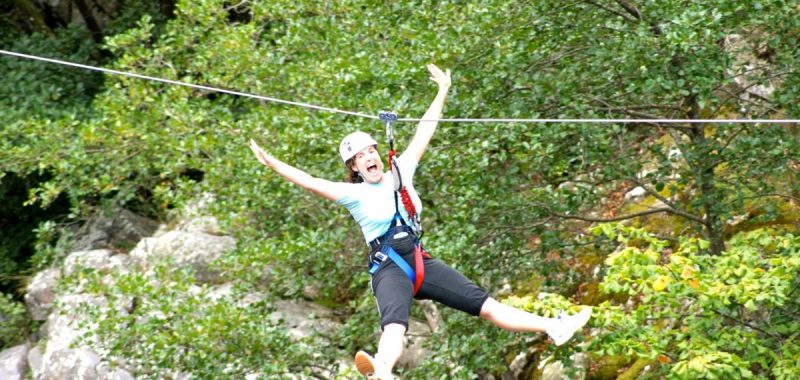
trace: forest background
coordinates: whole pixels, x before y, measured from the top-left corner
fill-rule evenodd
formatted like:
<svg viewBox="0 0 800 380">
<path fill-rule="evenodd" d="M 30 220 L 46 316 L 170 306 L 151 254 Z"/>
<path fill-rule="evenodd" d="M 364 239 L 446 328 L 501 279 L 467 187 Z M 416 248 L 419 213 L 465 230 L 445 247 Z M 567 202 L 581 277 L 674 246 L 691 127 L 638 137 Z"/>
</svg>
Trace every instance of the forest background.
<svg viewBox="0 0 800 380">
<path fill-rule="evenodd" d="M 507 302 L 547 315 L 572 304 L 595 305 L 592 334 L 558 350 L 540 343 L 537 356 L 568 360 L 576 350 L 590 354 L 589 378 L 796 378 L 800 372 L 800 237 L 800 151 L 797 124 L 752 124 L 442 123 L 415 179 L 425 207 L 426 247 Z M 453 84 L 444 117 L 575 118 L 791 119 L 800 118 L 800 4 L 796 1 L 572 1 L 516 2 L 487 0 L 383 2 L 369 1 L 70 1 L 75 18 L 61 18 L 44 2 L 17 0 L 0 5 L 1 49 L 371 114 L 393 109 L 402 117 L 420 117 L 436 92 L 424 69 L 428 62 L 453 71 Z M 287 344 L 285 331 L 260 320 L 270 303 L 239 311 L 231 322 L 229 309 L 209 309 L 204 317 L 176 314 L 170 333 L 155 343 L 107 324 L 98 332 L 122 357 L 149 358 L 154 368 L 176 368 L 204 378 L 259 372 L 266 376 L 305 371 L 308 361 L 324 367 L 360 348 L 373 349 L 376 318 L 364 269 L 362 237 L 345 210 L 295 188 L 260 166 L 245 145 L 253 137 L 275 155 L 325 179 L 344 179 L 336 151 L 340 137 L 357 128 L 382 137 L 380 122 L 2 56 L 0 62 L 0 228 L 1 344 L 11 347 L 38 328 L 26 315 L 20 291 L 34 272 L 58 263 L 69 251 L 70 231 L 92 216 L 119 206 L 162 221 L 199 194 L 215 194 L 214 212 L 239 246 L 218 264 L 240 292 L 259 290 L 274 299 L 303 297 L 306 287 L 318 288 L 314 301 L 337 308 L 347 322 L 336 340 Z M 429 338 L 430 354 L 407 378 L 473 378 L 504 374 L 513 356 L 530 349 L 531 338 L 500 331 L 458 313 L 442 310 L 446 326 Z M 186 358 L 173 355 L 192 324 L 219 333 Z M 399 123 L 396 130 L 401 148 L 410 139 L 415 125 Z M 181 303 L 175 294 L 152 295 L 166 306 Z M 130 288 L 101 290 L 110 294 L 147 290 Z M 254 268 L 269 268 L 269 282 Z"/>
</svg>

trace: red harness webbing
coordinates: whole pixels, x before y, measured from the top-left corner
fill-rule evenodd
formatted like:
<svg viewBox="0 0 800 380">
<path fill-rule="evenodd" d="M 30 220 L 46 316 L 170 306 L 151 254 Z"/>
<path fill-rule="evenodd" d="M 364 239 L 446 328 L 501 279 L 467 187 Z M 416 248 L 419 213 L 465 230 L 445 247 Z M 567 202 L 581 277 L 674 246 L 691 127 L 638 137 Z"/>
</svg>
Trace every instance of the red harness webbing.
<svg viewBox="0 0 800 380">
<path fill-rule="evenodd" d="M 426 258 L 431 258 L 431 256 L 422 248 L 420 244 L 416 244 L 414 253 L 415 269 L 415 281 L 413 289 L 413 294 L 416 295 L 420 288 L 424 280 L 424 267 L 423 256 Z"/>
<path fill-rule="evenodd" d="M 414 205 L 410 197 L 410 195 L 406 187 L 404 185 L 399 191 L 402 202 L 408 214 L 409 218 L 413 218 L 416 214 L 416 210 Z M 388 160 L 388 167 L 391 169 L 393 166 L 392 161 L 395 156 L 395 151 L 390 149 Z"/>
<path fill-rule="evenodd" d="M 415 279 L 413 289 L 413 295 L 416 295 L 420 288 L 424 280 L 424 266 L 423 257 L 428 258 L 432 257 L 422 248 L 420 243 L 418 242 L 415 247 L 414 252 L 414 257 Z M 416 210 L 407 189 L 404 185 L 399 191 L 400 197 L 410 219 L 416 215 Z M 395 156 L 395 151 L 391 149 L 388 156 L 388 167 L 393 169 L 393 159 Z M 399 168 L 398 170 L 398 177 L 399 175 Z"/>
</svg>

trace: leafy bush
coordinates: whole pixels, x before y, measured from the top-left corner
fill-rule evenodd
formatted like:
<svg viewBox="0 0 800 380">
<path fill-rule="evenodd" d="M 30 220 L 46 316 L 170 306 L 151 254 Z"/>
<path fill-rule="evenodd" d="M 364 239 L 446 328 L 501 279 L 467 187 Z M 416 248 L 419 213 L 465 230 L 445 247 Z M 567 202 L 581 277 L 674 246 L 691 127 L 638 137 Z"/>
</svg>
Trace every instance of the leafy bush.
<svg viewBox="0 0 800 380">
<path fill-rule="evenodd" d="M 434 92 L 423 69 L 426 62 L 453 69 L 454 83 L 445 115 L 457 117 L 675 117 L 680 118 L 797 117 L 797 30 L 796 4 L 789 2 L 643 2 L 638 9 L 609 8 L 592 2 L 513 2 L 494 0 L 437 3 L 399 2 L 380 7 L 364 2 L 252 1 L 233 6 L 229 0 L 178 1 L 175 18 L 163 25 L 154 17 L 139 17 L 136 27 L 107 39 L 105 46 L 115 58 L 110 68 L 369 113 L 388 108 L 410 117 L 421 115 Z M 108 204 L 135 207 L 151 215 L 164 216 L 200 191 L 217 194 L 216 212 L 242 245 L 236 256 L 225 258 L 226 273 L 255 289 L 268 277 L 282 296 L 299 297 L 308 288 L 319 289 L 315 298 L 338 305 L 364 320 L 366 291 L 362 260 L 365 246 L 345 211 L 300 190 L 260 167 L 246 147 L 247 138 L 256 138 L 276 156 L 323 178 L 341 179 L 343 168 L 336 158 L 337 139 L 356 128 L 381 136 L 381 123 L 123 77 L 105 77 L 102 89 L 91 100 L 91 112 L 75 111 L 90 99 L 64 97 L 67 87 L 86 95 L 76 77 L 54 78 L 53 70 L 34 65 L 12 73 L 15 83 L 34 74 L 54 80 L 58 85 L 23 83 L 24 97 L 0 105 L 13 124 L 0 126 L 0 170 L 24 174 L 48 171 L 54 177 L 30 191 L 29 202 L 46 205 L 64 194 L 73 203 L 76 220 Z M 551 255 L 573 260 L 579 246 L 593 243 L 583 235 L 587 223 L 625 217 L 619 204 L 629 189 L 639 186 L 660 203 L 657 211 L 684 219 L 683 231 L 669 231 L 671 239 L 704 237 L 713 253 L 724 252 L 727 219 L 743 216 L 753 223 L 795 223 L 799 156 L 798 129 L 782 125 L 546 124 L 442 123 L 415 179 L 424 201 L 425 244 L 433 253 L 491 290 L 570 268 L 566 264 L 542 265 Z M 627 318 L 610 305 L 597 321 L 619 335 L 605 340 L 599 353 L 621 352 L 659 360 L 660 350 L 691 352 L 693 356 L 665 355 L 663 369 L 674 376 L 690 376 L 697 367 L 730 375 L 751 363 L 753 376 L 767 370 L 756 358 L 737 349 L 682 351 L 677 339 L 662 342 L 646 316 L 654 306 Z M 503 351 L 515 349 L 515 337 L 493 330 L 487 356 L 467 356 L 486 342 L 475 337 L 476 325 L 458 316 L 441 339 L 453 351 L 439 350 L 429 358 L 431 373 L 475 376 L 478 366 L 501 372 Z M 207 361 L 160 356 L 152 366 L 201 367 L 203 373 L 221 374 L 222 353 L 201 338 Z M 651 292 L 618 272 L 626 264 L 613 261 L 605 290 Z M 564 294 L 581 279 L 572 273 L 547 279 L 542 288 Z M 658 260 L 649 267 L 658 289 L 678 286 Z M 739 298 L 743 311 L 728 305 L 715 310 L 763 328 Z M 188 323 L 230 328 L 190 315 L 173 315 L 183 335 Z M 155 329 L 166 350 L 178 352 L 185 343 Z M 211 307 L 167 293 L 163 305 Z M 747 88 L 776 86 L 775 99 L 749 96 Z M 762 334 L 771 352 L 796 353 L 796 349 Z M 755 72 L 741 64 L 741 54 L 765 56 Z M 400 147 L 411 139 L 413 123 L 397 126 Z M 728 50 L 727 37 L 746 33 L 747 46 Z M 788 362 L 767 358 L 776 375 L 794 370 Z M 660 313 L 680 313 L 686 306 L 670 298 Z M 23 110 L 45 110 L 48 104 L 60 109 L 40 117 L 25 117 Z M 225 306 L 224 310 L 252 321 L 257 314 Z M 712 271 L 712 265 L 694 257 L 693 265 Z M 650 260 L 648 255 L 624 252 L 637 260 Z M 447 368 L 451 361 L 464 360 L 465 367 Z M 95 86 L 97 78 L 85 73 L 87 85 Z M 6 86 L 0 93 L 14 95 L 16 89 Z M 360 343 L 364 334 L 345 335 Z M 794 324 L 777 324 L 796 332 Z"/>
<path fill-rule="evenodd" d="M 657 372 L 670 379 L 733 379 L 758 378 L 792 379 L 800 372 L 800 365 L 795 354 L 800 348 L 800 321 L 796 313 L 800 308 L 797 293 L 800 283 L 800 238 L 792 234 L 766 229 L 739 234 L 728 242 L 728 249 L 720 255 L 708 255 L 709 242 L 697 239 L 684 239 L 675 247 L 640 230 L 618 225 L 600 225 L 593 230 L 623 245 L 606 259 L 607 273 L 601 285 L 603 292 L 631 296 L 631 303 L 626 305 L 607 302 L 595 309 L 595 317 L 590 323 L 602 332 L 590 343 L 589 350 L 598 355 L 625 355 L 649 359 L 658 364 Z"/>
<path fill-rule="evenodd" d="M 3 56 L 0 60 L 0 71 L 7 73 L 0 85 L 0 106 L 6 112 L 0 112 L 0 130 L 16 122 L 32 117 L 57 118 L 74 113 L 86 112 L 93 95 L 102 87 L 103 77 L 100 73 L 25 59 Z M 29 36 L 20 35 L 3 49 L 7 50 L 92 65 L 96 64 L 97 60 L 91 58 L 97 46 L 88 36 L 88 32 L 80 26 L 73 25 L 59 30 L 54 37 L 33 34 Z"/>
<path fill-rule="evenodd" d="M 284 376 L 290 373 L 307 374 L 325 367 L 335 374 L 339 369 L 319 348 L 326 346 L 313 338 L 297 341 L 290 336 L 285 328 L 267 318 L 271 311 L 269 294 L 250 294 L 251 302 L 243 302 L 235 289 L 231 296 L 213 295 L 211 287 L 195 284 L 191 271 L 175 269 L 165 262 L 145 273 L 135 270 L 128 273 L 117 273 L 105 278 L 99 273 L 85 270 L 78 276 L 69 280 L 64 286 L 73 288 L 79 286 L 90 294 L 100 295 L 106 298 L 109 307 L 84 306 L 81 310 L 85 323 L 92 325 L 92 331 L 85 342 L 93 345 L 96 338 L 100 345 L 94 348 L 105 357 L 119 357 L 124 358 L 138 378 L 157 379 L 173 373 L 189 373 L 199 378 L 242 378 L 249 374 L 260 374 L 262 379 Z"/>
<path fill-rule="evenodd" d="M 0 352 L 4 349 L 24 342 L 30 332 L 30 327 L 31 319 L 23 303 L 14 300 L 12 296 L 4 293 L 0 293 Z"/>
<path fill-rule="evenodd" d="M 58 265 L 64 260 L 70 251 L 73 237 L 70 229 L 64 226 L 60 226 L 52 220 L 48 220 L 39 224 L 37 228 L 32 231 L 36 234 L 36 239 L 34 243 L 34 254 L 29 259 L 32 269 L 37 270 L 41 270 Z"/>
</svg>

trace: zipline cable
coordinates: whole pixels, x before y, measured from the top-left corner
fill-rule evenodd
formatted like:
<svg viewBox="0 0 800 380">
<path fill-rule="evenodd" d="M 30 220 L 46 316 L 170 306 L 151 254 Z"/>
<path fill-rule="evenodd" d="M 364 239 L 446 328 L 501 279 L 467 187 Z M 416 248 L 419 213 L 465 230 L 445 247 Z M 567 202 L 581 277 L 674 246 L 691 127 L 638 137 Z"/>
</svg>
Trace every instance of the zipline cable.
<svg viewBox="0 0 800 380">
<path fill-rule="evenodd" d="M 546 118 L 528 119 L 481 118 L 453 118 L 431 119 L 398 118 L 396 122 L 443 122 L 466 123 L 569 123 L 621 123 L 664 124 L 680 124 L 678 123 L 701 124 L 709 123 L 718 124 L 733 124 L 737 123 L 748 124 L 768 123 L 775 124 L 795 124 L 800 123 L 800 119 L 551 119 Z"/>
<path fill-rule="evenodd" d="M 800 124 L 800 119 L 596 119 L 598 118 L 588 119 L 573 118 L 569 119 L 541 118 L 518 119 L 512 118 L 448 118 L 432 119 L 396 118 L 396 122 L 443 122 L 466 123 L 601 123 L 611 124 L 613 123 L 674 124 L 732 124 L 736 123 L 749 124 L 765 123 L 770 124 Z M 0 50 L 0 54 L 16 57 L 85 69 L 89 70 L 176 85 L 197 89 L 228 94 L 312 109 L 360 117 L 375 120 L 380 120 L 379 116 L 298 102 L 269 97 L 214 87 L 194 84 L 173 80 L 88 65 L 4 50 Z"/>
<path fill-rule="evenodd" d="M 281 99 L 257 95 L 236 91 L 223 89 L 209 86 L 199 85 L 184 82 L 121 71 L 103 68 L 55 59 L 36 56 L 8 51 L 4 50 L 0 50 L 0 54 L 41 61 L 107 73 L 147 80 L 182 86 L 209 91 L 223 93 L 278 103 L 325 111 L 355 116 L 378 120 L 377 116 L 348 111 L 305 103 L 285 100 Z"/>
</svg>

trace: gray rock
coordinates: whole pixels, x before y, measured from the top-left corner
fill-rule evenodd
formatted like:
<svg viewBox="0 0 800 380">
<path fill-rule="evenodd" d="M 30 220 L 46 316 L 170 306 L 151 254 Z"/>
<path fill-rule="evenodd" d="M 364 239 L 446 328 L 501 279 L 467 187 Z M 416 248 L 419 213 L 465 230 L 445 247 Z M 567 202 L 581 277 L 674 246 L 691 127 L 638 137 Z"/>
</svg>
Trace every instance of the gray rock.
<svg viewBox="0 0 800 380">
<path fill-rule="evenodd" d="M 84 294 L 68 294 L 58 296 L 56 303 L 59 309 L 50 315 L 47 322 L 47 343 L 46 350 L 43 356 L 45 367 L 50 360 L 52 353 L 61 350 L 70 348 L 72 344 L 77 342 L 80 337 L 90 331 L 92 324 L 80 319 L 81 315 L 78 310 L 85 305 L 96 307 L 106 307 L 108 302 L 104 297 Z M 82 321 L 86 324 L 81 326 Z"/>
<path fill-rule="evenodd" d="M 565 368 L 561 361 L 551 361 L 552 357 L 546 359 L 541 362 L 539 367 L 542 371 L 541 380 L 583 380 L 586 376 L 589 359 L 585 353 L 576 353 L 571 356 L 572 361 L 572 365 L 569 369 Z"/>
<path fill-rule="evenodd" d="M 27 344 L 22 344 L 5 350 L 0 353 L 0 379 L 9 380 L 22 380 L 27 370 L 27 355 L 29 347 Z"/>
<path fill-rule="evenodd" d="M 59 279 L 61 278 L 61 274 L 60 270 L 50 268 L 36 274 L 30 283 L 27 288 L 27 292 L 24 298 L 27 308 L 33 319 L 38 321 L 45 320 L 52 310 L 54 301 L 56 296 L 54 292 Z"/>
<path fill-rule="evenodd" d="M 87 334 L 97 327 L 95 322 L 87 319 L 81 309 L 86 307 L 103 309 L 110 307 L 115 307 L 124 314 L 130 306 L 127 301 L 122 301 L 118 304 L 109 305 L 108 301 L 105 297 L 88 294 L 60 294 L 55 301 L 56 308 L 50 315 L 47 321 L 46 348 L 44 353 L 30 354 L 28 359 L 33 369 L 34 379 L 84 379 L 88 380 L 131 379 L 130 373 L 122 369 L 110 370 L 107 363 L 102 362 L 101 358 L 92 347 L 97 347 L 99 343 L 96 338 Z M 32 364 L 38 361 L 42 364 Z"/>
<path fill-rule="evenodd" d="M 199 232 L 214 235 L 222 235 L 222 233 L 217 219 L 210 215 L 210 206 L 216 201 L 215 196 L 209 193 L 204 193 L 187 203 L 180 212 L 179 221 L 175 229 L 180 231 L 189 232 Z"/>
<path fill-rule="evenodd" d="M 31 370 L 32 376 L 35 380 L 40 378 L 43 370 L 43 356 L 42 349 L 38 344 L 28 351 L 27 356 L 28 365 Z"/>
<path fill-rule="evenodd" d="M 119 368 L 111 369 L 108 362 L 102 362 L 96 366 L 96 370 L 99 378 L 105 380 L 134 380 L 134 378 L 127 370 Z"/>
<path fill-rule="evenodd" d="M 118 209 L 113 211 L 110 215 L 99 215 L 92 218 L 76 232 L 75 241 L 72 248 L 73 251 L 86 251 L 117 246 L 133 245 L 141 239 L 152 234 L 158 226 L 157 222 L 148 218 L 142 217 L 124 209 Z"/>
<path fill-rule="evenodd" d="M 749 100 L 752 96 L 757 99 L 771 99 L 774 92 L 783 83 L 784 79 L 782 75 L 770 75 L 770 70 L 774 70 L 777 67 L 756 54 L 759 49 L 754 41 L 738 34 L 731 34 L 723 37 L 723 49 L 733 54 L 733 60 L 727 74 L 731 76 L 735 85 L 741 90 L 740 98 L 744 100 Z M 750 75 L 735 75 L 741 71 L 746 71 Z"/>
<path fill-rule="evenodd" d="M 629 201 L 634 200 L 641 201 L 641 200 L 646 193 L 646 191 L 643 187 L 639 186 L 637 186 L 628 192 L 624 195 L 624 199 L 629 200 Z"/>
<path fill-rule="evenodd" d="M 94 380 L 102 380 L 98 374 L 97 367 L 101 361 L 100 357 L 92 351 L 84 348 L 76 349 L 63 349 L 52 352 L 44 363 L 42 375 L 42 379 L 71 379 Z"/>
<path fill-rule="evenodd" d="M 316 333 L 328 337 L 332 336 L 336 329 L 340 327 L 341 323 L 336 320 L 332 310 L 321 305 L 306 301 L 298 300 L 289 301 L 287 300 L 281 300 L 274 303 L 276 310 L 267 317 L 277 323 L 282 323 L 288 328 L 291 335 L 298 339 L 308 337 Z"/>
<path fill-rule="evenodd" d="M 119 254 L 115 254 L 113 251 L 105 249 L 98 250 L 72 252 L 65 260 L 64 265 L 64 275 L 69 276 L 73 275 L 81 268 L 89 268 L 104 273 L 109 273 L 113 271 L 127 271 L 131 261 L 129 255 Z"/>
<path fill-rule="evenodd" d="M 208 193 L 204 193 L 187 203 L 183 208 L 181 215 L 181 219 L 186 220 L 201 216 L 209 215 L 210 207 L 216 200 L 215 195 Z"/>
<path fill-rule="evenodd" d="M 524 370 L 528 363 L 528 352 L 521 352 L 514 357 L 509 365 L 509 374 L 515 379 L 520 378 Z"/>
<path fill-rule="evenodd" d="M 188 232 L 197 232 L 215 235 L 222 235 L 221 229 L 216 218 L 209 216 L 201 216 L 189 220 L 180 224 L 177 228 L 181 231 Z"/>
<path fill-rule="evenodd" d="M 131 375 L 128 371 L 121 369 L 116 369 L 105 379 L 110 380 L 135 380 L 135 379 L 132 374 Z"/>
<path fill-rule="evenodd" d="M 202 282 L 214 282 L 218 280 L 219 274 L 209 267 L 212 262 L 228 251 L 235 249 L 237 242 L 230 236 L 217 236 L 204 233 L 177 231 L 170 231 L 158 237 L 142 239 L 130 253 L 131 257 L 144 267 L 149 268 L 155 261 L 167 259 L 173 260 L 174 264 L 179 267 L 191 267 L 196 271 L 198 280 Z"/>
<path fill-rule="evenodd" d="M 421 300 L 417 303 L 423 311 L 423 313 L 426 319 L 431 332 L 436 332 L 444 323 L 438 308 L 437 304 L 430 300 Z"/>
</svg>

